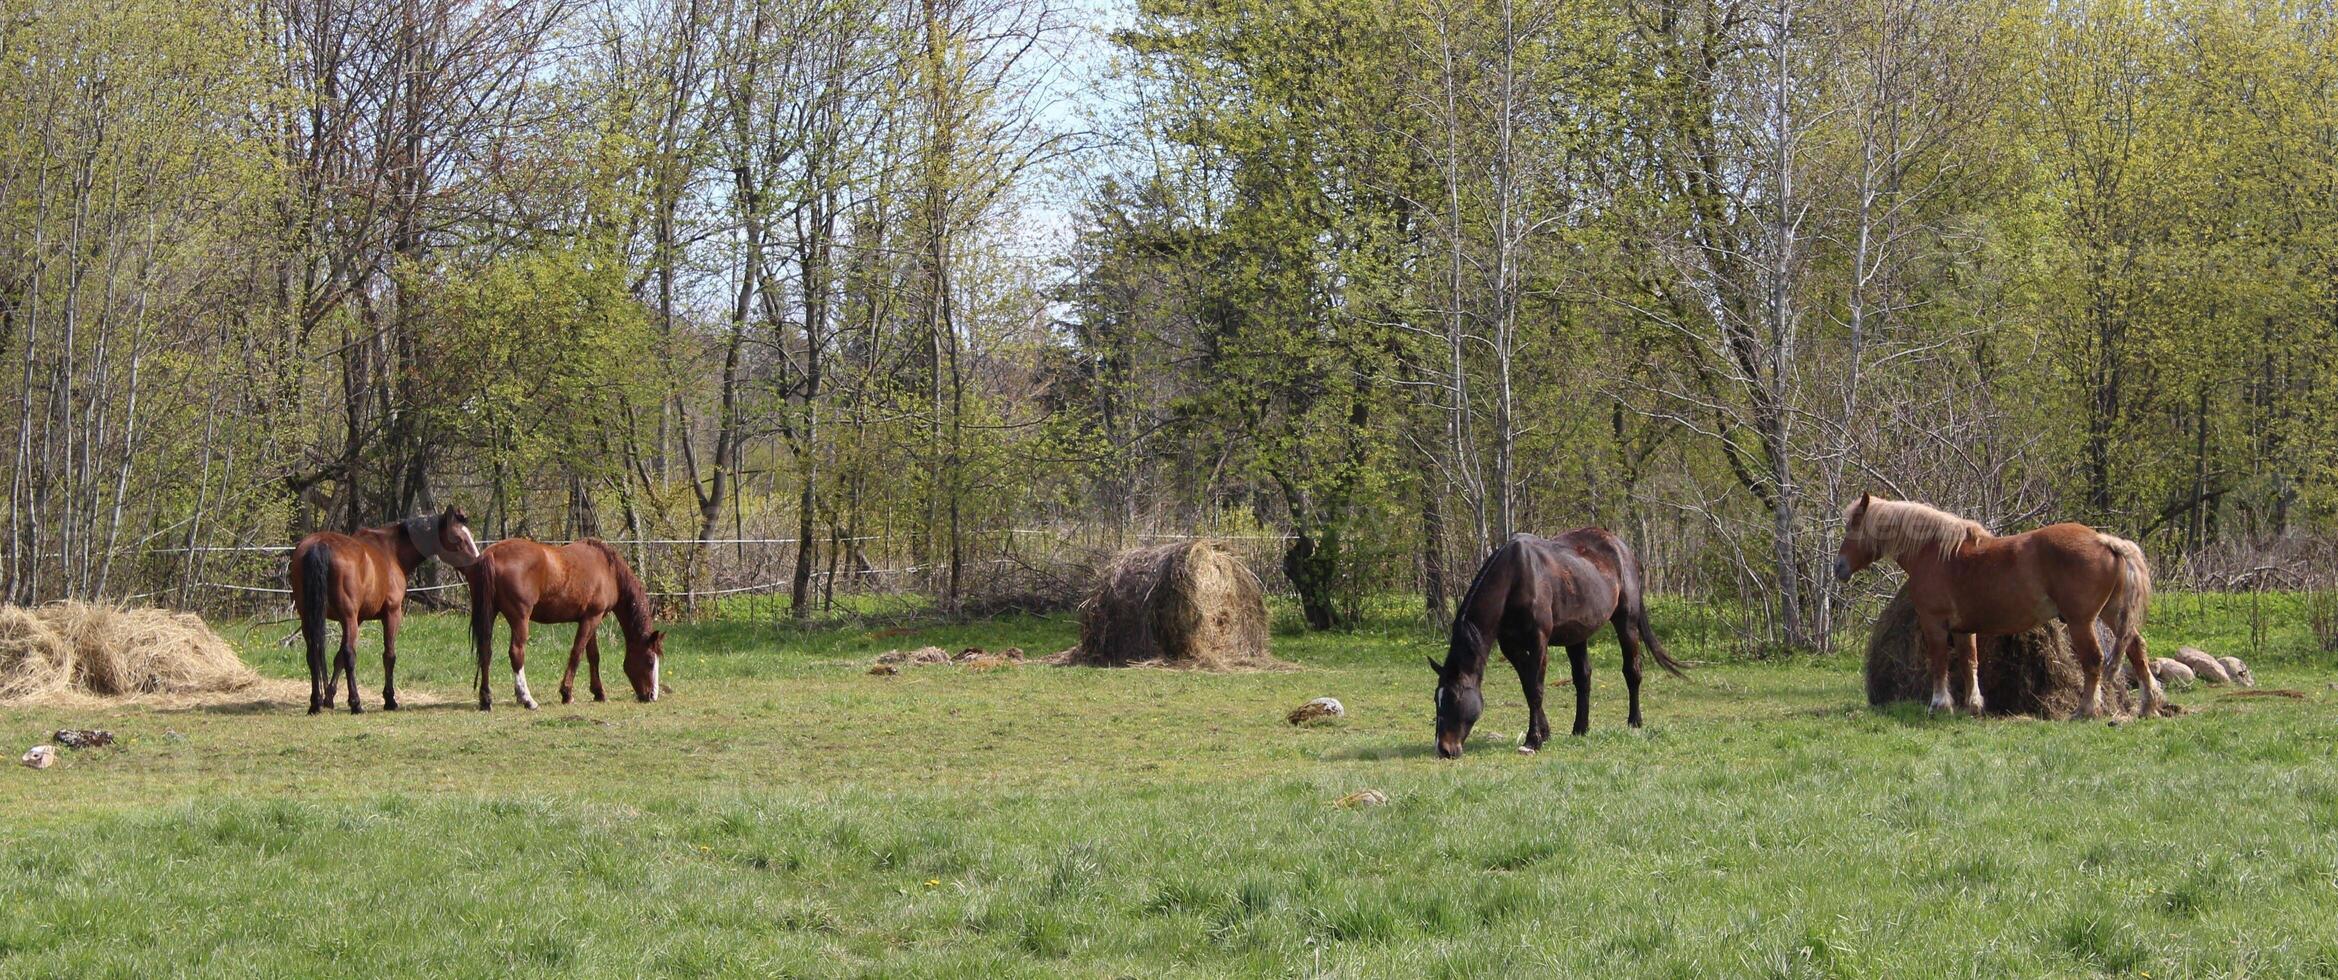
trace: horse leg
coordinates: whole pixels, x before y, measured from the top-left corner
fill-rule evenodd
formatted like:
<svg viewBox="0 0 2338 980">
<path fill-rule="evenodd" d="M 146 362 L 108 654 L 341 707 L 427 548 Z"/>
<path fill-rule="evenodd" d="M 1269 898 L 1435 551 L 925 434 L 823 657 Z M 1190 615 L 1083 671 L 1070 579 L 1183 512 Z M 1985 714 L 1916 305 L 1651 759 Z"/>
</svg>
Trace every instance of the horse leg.
<svg viewBox="0 0 2338 980">
<path fill-rule="evenodd" d="M 2124 643 L 2127 664 L 2137 677 L 2143 703 L 2139 717 L 2156 717 L 2165 703 L 2164 691 L 2149 667 L 2147 644 L 2139 630 Z"/>
<path fill-rule="evenodd" d="M 486 607 L 483 612 L 476 608 L 473 614 L 472 634 L 476 663 L 476 690 L 480 711 L 490 711 L 492 707 L 490 688 L 491 645 L 494 620 L 498 613 L 491 607 Z"/>
<path fill-rule="evenodd" d="M 2101 691 L 2105 658 L 2096 637 L 2094 616 L 2082 618 L 2067 618 L 2066 624 L 2074 658 L 2080 666 L 2084 680 L 2079 711 L 2082 718 L 2089 719 L 2099 718 L 2102 712 Z"/>
<path fill-rule="evenodd" d="M 509 658 L 514 672 L 516 701 L 524 708 L 534 710 L 539 706 L 530 692 L 524 673 L 525 650 L 530 622 L 528 612 L 522 611 L 519 615 L 510 617 L 512 635 L 509 650 Z"/>
<path fill-rule="evenodd" d="M 1623 673 L 1627 686 L 1629 698 L 1628 725 L 1633 728 L 1641 728 L 1643 723 L 1640 703 L 1640 690 L 1642 679 L 1640 644 L 1635 637 L 1632 619 L 1628 614 L 1620 612 L 1613 622 L 1621 647 L 1623 663 Z"/>
<path fill-rule="evenodd" d="M 574 681 L 575 676 L 586 647 L 592 636 L 593 621 L 588 619 L 579 621 L 566 668 L 560 686 L 561 703 L 568 704 L 572 702 Z"/>
<path fill-rule="evenodd" d="M 1978 678 L 1978 663 L 1977 634 L 1962 634 L 1961 641 L 1957 643 L 1955 651 L 1959 658 L 1959 665 L 1966 696 L 1966 710 L 1972 716 L 1979 717 L 1985 714 L 1985 702 Z"/>
<path fill-rule="evenodd" d="M 1535 753 L 1549 737 L 1549 725 L 1544 705 L 1545 675 L 1547 671 L 1547 647 L 1538 635 L 1535 639 L 1513 635 L 1504 635 L 1500 641 L 1505 657 L 1510 661 L 1519 677 L 1529 710 L 1529 724 L 1519 751 L 1523 754 Z"/>
<path fill-rule="evenodd" d="M 1932 713 L 1954 710 L 1949 683 L 1949 633 L 1944 623 L 1924 622 L 1920 617 L 1919 622 L 1927 660 L 1927 667 L 1934 684 L 1928 711 Z"/>
<path fill-rule="evenodd" d="M 1572 677 L 1576 695 L 1576 710 L 1574 722 L 1571 730 L 1573 735 L 1582 736 L 1588 733 L 1590 714 L 1590 689 L 1592 682 L 1587 643 L 1577 642 L 1567 645 Z"/>
<path fill-rule="evenodd" d="M 586 648 L 590 672 L 590 688 L 596 702 L 605 702 L 607 699 L 601 675 L 596 620 L 596 627 L 591 633 Z"/>
<path fill-rule="evenodd" d="M 311 687 L 308 713 L 312 715 L 320 713 L 330 705 L 330 699 L 324 694 L 328 667 L 325 645 L 324 627 L 320 625 L 317 631 L 320 635 L 304 635 L 304 645 L 311 683 Z"/>
<path fill-rule="evenodd" d="M 394 680 L 396 658 L 395 647 L 396 638 L 402 619 L 402 608 L 394 608 L 386 612 L 384 619 L 384 640 L 383 659 L 385 674 L 385 686 L 383 690 L 383 707 L 385 711 L 398 711 Z"/>
<path fill-rule="evenodd" d="M 348 696 L 347 702 L 351 714 L 362 714 L 359 691 L 354 672 L 354 666 L 360 622 L 352 618 L 344 621 L 343 641 L 338 657 L 336 674 L 346 675 Z M 328 703 L 333 693 L 330 681 L 328 687 Z"/>
</svg>

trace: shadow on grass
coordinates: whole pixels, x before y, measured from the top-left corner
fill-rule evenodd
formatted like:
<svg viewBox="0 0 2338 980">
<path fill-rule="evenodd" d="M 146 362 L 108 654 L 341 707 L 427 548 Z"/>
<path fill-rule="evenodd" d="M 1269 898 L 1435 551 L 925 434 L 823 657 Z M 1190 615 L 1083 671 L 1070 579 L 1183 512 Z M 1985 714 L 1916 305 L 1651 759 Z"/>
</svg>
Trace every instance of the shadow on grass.
<svg viewBox="0 0 2338 980">
<path fill-rule="evenodd" d="M 1334 749 L 1319 757 L 1324 761 L 1384 761 L 1419 758 L 1431 758 L 1435 756 L 1433 740 L 1425 733 L 1420 739 L 1391 744 L 1350 746 Z"/>
</svg>

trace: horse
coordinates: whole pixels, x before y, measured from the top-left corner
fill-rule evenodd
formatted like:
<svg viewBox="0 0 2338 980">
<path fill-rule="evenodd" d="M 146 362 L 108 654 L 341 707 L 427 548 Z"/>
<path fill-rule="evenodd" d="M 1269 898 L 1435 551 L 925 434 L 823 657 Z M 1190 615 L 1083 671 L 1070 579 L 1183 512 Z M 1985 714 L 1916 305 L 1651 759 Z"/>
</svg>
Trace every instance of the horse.
<svg viewBox="0 0 2338 980">
<path fill-rule="evenodd" d="M 2150 670 L 2141 630 L 2152 586 L 2151 572 L 2138 544 L 2078 523 L 2062 523 L 1999 538 L 1978 523 L 1920 503 L 1863 496 L 1844 508 L 1844 537 L 1833 567 L 1838 581 L 1845 581 L 1880 558 L 1891 558 L 1904 570 L 1934 683 L 1930 711 L 1954 710 L 1949 677 L 1951 650 L 1959 657 L 1968 711 L 1977 716 L 1985 709 L 1978 679 L 1977 635 L 2018 635 L 2056 617 L 2063 621 L 2085 680 L 2080 709 L 2084 718 L 2100 717 L 2105 656 L 2094 628 L 2099 617 L 2109 629 L 2113 659 L 2122 651 L 2143 692 L 2143 716 L 2159 714 L 2165 694 Z"/>
<path fill-rule="evenodd" d="M 1550 643 L 1557 642 L 1568 650 L 1577 702 L 1572 734 L 1582 736 L 1589 728 L 1590 670 L 1587 643 L 1603 624 L 1612 623 L 1623 651 L 1623 671 L 1630 697 L 1629 726 L 1642 726 L 1640 699 L 1642 643 L 1666 671 L 1685 678 L 1684 667 L 1667 653 L 1650 626 L 1644 600 L 1644 575 L 1635 553 L 1606 529 L 1587 526 L 1550 539 L 1520 532 L 1485 560 L 1458 608 L 1446 661 L 1427 660 L 1439 677 L 1435 698 L 1436 749 L 1441 758 L 1456 758 L 1484 707 L 1480 686 L 1489 655 L 1490 639 L 1497 639 L 1520 678 L 1529 707 L 1530 724 L 1521 753 L 1536 753 L 1551 733 L 1542 698 Z"/>
<path fill-rule="evenodd" d="M 626 641 L 624 671 L 640 701 L 655 702 L 661 694 L 662 632 L 652 627 L 647 593 L 627 563 L 607 543 L 590 538 L 557 547 L 522 538 L 508 538 L 485 549 L 480 560 L 464 570 L 471 592 L 471 628 L 478 666 L 477 683 L 480 711 L 492 710 L 489 683 L 490 648 L 498 614 L 510 624 L 509 659 L 514 672 L 516 702 L 530 710 L 537 709 L 523 670 L 530 623 L 578 623 L 560 690 L 561 702 L 570 704 L 580 658 L 591 658 L 590 688 L 596 702 L 607 700 L 601 679 L 597 629 L 603 617 L 614 611 Z"/>
<path fill-rule="evenodd" d="M 474 563 L 481 553 L 462 510 L 451 505 L 441 514 L 420 516 L 350 534 L 319 532 L 304 536 L 294 547 L 288 571 L 290 590 L 304 639 L 311 683 L 309 713 L 314 715 L 332 706 L 342 674 L 348 677 L 348 711 L 362 713 L 354 669 L 357 632 L 363 620 L 383 622 L 384 710 L 398 710 L 394 679 L 396 636 L 401 623 L 408 575 L 424 561 L 435 557 L 458 569 Z M 340 622 L 341 646 L 328 675 L 325 657 L 327 619 Z"/>
</svg>

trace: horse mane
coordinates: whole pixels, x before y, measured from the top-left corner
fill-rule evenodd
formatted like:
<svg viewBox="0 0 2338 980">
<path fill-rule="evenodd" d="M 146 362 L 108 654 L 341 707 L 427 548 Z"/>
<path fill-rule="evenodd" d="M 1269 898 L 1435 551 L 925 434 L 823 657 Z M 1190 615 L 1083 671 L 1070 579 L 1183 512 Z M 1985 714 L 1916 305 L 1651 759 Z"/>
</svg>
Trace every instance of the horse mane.
<svg viewBox="0 0 2338 980">
<path fill-rule="evenodd" d="M 629 636 L 635 638 L 646 636 L 650 630 L 650 608 L 645 588 L 630 566 L 614 548 L 597 538 L 589 538 L 581 542 L 601 551 L 608 560 L 617 585 L 618 597 L 614 610 L 621 626 Z"/>
<path fill-rule="evenodd" d="M 1969 539 L 1987 540 L 1994 535 L 1980 523 L 1919 502 L 1890 500 L 1869 497 L 1861 524 L 1849 527 L 1852 514 L 1861 505 L 1856 501 L 1846 507 L 1844 514 L 1849 533 L 1858 535 L 1873 543 L 1882 554 L 1893 556 L 1929 547 L 1937 549 L 1945 558 Z"/>
</svg>

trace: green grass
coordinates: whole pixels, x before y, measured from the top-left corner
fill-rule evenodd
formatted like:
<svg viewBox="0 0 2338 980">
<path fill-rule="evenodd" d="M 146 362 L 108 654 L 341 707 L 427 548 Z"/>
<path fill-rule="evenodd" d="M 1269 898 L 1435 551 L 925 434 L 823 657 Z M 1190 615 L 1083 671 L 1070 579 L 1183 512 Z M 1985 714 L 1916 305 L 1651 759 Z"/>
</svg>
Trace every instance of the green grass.
<svg viewBox="0 0 2338 980">
<path fill-rule="evenodd" d="M 1352 635 L 1277 635 L 1277 652 L 1303 670 L 1227 676 L 1031 667 L 989 674 L 922 667 L 888 679 L 863 674 L 867 656 L 895 645 L 1065 647 L 1069 623 L 1029 617 L 890 635 L 715 621 L 671 627 L 668 700 L 514 709 L 500 665 L 494 713 L 468 709 L 461 622 L 423 616 L 402 643 L 402 686 L 443 700 L 399 713 L 310 718 L 293 709 L 0 711 L 11 753 L 60 725 L 112 727 L 124 745 L 69 755 L 57 770 L 0 773 L 0 975 L 416 973 L 1113 976 L 2338 975 L 2338 700 L 2330 661 L 2280 633 L 2254 663 L 2261 685 L 2304 691 L 2304 701 L 2192 690 L 2187 717 L 2125 726 L 1927 718 L 1917 709 L 1868 710 L 1852 658 L 1709 664 L 1688 683 L 1659 675 L 1646 689 L 1648 729 L 1628 731 L 1612 641 L 1599 643 L 1592 733 L 1521 758 L 1507 744 L 1523 727 L 1523 703 L 1507 667 L 1496 667 L 1479 736 L 1458 764 L 1429 757 L 1429 638 L 1394 621 Z M 2230 603 L 2156 616 L 2153 641 L 2242 649 L 2253 629 Z M 305 676 L 276 625 L 229 631 L 267 674 Z M 1341 697 L 1352 715 L 1329 726 L 1291 729 L 1281 713 L 1318 694 Z M 535 646 L 538 696 L 555 690 L 569 628 L 546 627 Z M 1388 793 L 1388 805 L 1350 811 L 1332 801 L 1364 787 Z M 378 701 L 379 659 L 364 664 L 368 704 Z M 1553 704 L 1563 730 L 1573 695 L 1560 689 Z M 1660 609 L 1659 630 L 1690 611 Z"/>
</svg>

